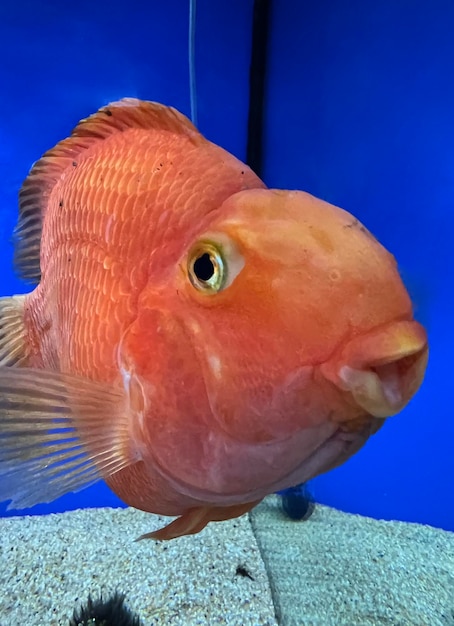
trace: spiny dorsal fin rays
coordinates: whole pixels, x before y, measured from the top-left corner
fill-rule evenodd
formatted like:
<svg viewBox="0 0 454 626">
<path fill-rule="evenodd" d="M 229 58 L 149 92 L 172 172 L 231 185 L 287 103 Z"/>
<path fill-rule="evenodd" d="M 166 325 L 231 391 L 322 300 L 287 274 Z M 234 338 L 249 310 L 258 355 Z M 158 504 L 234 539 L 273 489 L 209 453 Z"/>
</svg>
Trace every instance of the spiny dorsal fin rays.
<svg viewBox="0 0 454 626">
<path fill-rule="evenodd" d="M 43 370 L 20 368 L 0 367 L 0 501 L 11 500 L 10 508 L 26 508 L 41 502 L 48 502 L 70 491 L 77 491 L 138 461 L 140 456 L 132 449 L 129 419 L 124 394 L 108 385 L 87 380 L 80 377 Z"/>
<path fill-rule="evenodd" d="M 73 166 L 82 153 L 96 143 L 103 140 L 116 133 L 134 129 L 140 129 L 159 132 L 168 132 L 185 136 L 195 143 L 206 141 L 189 120 L 175 109 L 161 104 L 132 98 L 125 98 L 101 108 L 95 113 L 79 122 L 72 132 L 70 137 L 60 142 L 33 165 L 19 193 L 19 217 L 15 232 L 15 265 L 21 277 L 35 283 L 40 281 L 40 244 L 43 219 L 51 191 L 66 169 Z"/>
</svg>

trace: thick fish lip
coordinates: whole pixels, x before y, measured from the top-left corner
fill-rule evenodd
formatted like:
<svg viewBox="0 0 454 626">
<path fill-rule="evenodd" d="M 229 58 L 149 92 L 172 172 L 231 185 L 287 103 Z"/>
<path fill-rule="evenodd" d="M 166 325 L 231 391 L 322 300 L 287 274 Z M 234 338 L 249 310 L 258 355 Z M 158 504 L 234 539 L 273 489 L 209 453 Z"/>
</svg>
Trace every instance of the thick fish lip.
<svg viewBox="0 0 454 626">
<path fill-rule="evenodd" d="M 373 417 L 382 418 L 391 416 L 401 411 L 408 403 L 422 384 L 428 360 L 427 336 L 423 327 L 415 321 L 399 321 L 374 330 L 363 336 L 358 336 L 344 346 L 340 353 L 320 368 L 325 377 L 345 392 L 350 392 L 356 404 Z"/>
</svg>

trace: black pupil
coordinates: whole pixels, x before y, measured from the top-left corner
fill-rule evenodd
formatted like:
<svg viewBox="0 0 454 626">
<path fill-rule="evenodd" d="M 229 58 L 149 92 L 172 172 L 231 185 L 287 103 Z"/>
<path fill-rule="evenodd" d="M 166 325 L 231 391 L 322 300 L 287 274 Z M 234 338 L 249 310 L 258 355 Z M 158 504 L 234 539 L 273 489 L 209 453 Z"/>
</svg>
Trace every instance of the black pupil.
<svg viewBox="0 0 454 626">
<path fill-rule="evenodd" d="M 193 265 L 194 273 L 198 280 L 206 282 L 212 278 L 215 272 L 215 268 L 210 256 L 208 253 L 204 253 L 204 254 L 197 258 Z"/>
</svg>

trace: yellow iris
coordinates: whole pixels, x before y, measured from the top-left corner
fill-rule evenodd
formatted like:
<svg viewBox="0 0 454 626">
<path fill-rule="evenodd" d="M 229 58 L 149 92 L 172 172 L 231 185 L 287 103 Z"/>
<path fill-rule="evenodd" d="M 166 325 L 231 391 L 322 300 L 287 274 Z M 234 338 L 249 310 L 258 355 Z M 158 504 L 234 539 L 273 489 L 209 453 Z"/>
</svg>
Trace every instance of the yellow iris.
<svg viewBox="0 0 454 626">
<path fill-rule="evenodd" d="M 224 287 L 227 276 L 227 268 L 225 260 L 221 250 L 219 246 L 209 241 L 199 241 L 190 251 L 188 257 L 188 274 L 192 285 L 198 290 L 207 294 L 214 294 L 220 291 Z"/>
</svg>

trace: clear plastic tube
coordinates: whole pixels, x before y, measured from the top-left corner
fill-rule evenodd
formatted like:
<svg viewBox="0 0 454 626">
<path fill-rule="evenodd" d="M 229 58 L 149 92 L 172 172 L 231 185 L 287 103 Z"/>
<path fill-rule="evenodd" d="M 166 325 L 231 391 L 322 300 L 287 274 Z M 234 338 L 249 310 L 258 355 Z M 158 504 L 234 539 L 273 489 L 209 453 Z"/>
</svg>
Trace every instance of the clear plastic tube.
<svg viewBox="0 0 454 626">
<path fill-rule="evenodd" d="M 189 75 L 190 108 L 191 112 L 191 119 L 194 125 L 197 127 L 197 95 L 195 69 L 195 38 L 196 16 L 196 0 L 189 0 L 189 22 L 188 45 Z"/>
</svg>

